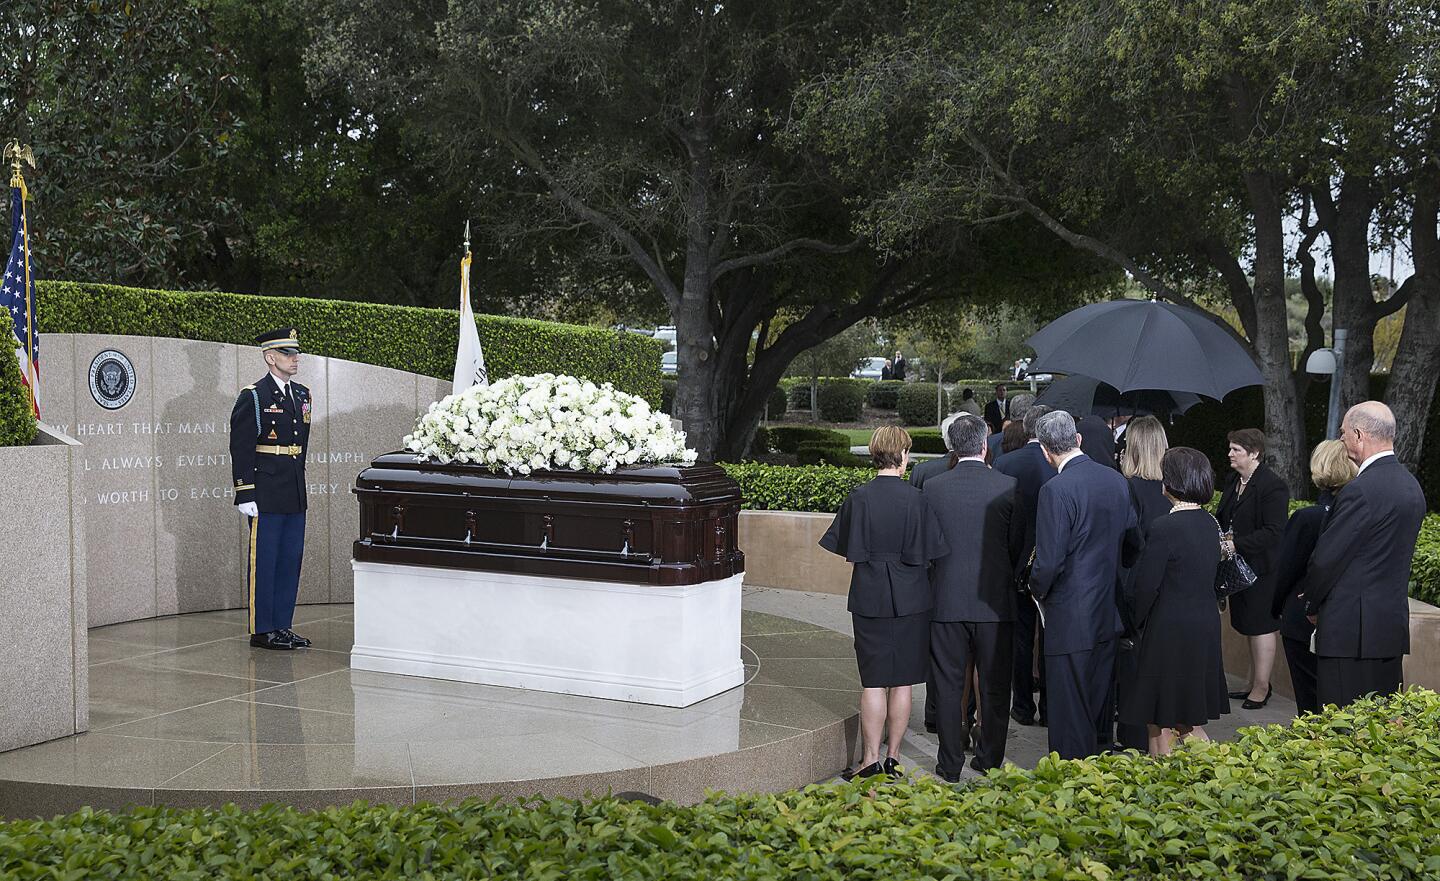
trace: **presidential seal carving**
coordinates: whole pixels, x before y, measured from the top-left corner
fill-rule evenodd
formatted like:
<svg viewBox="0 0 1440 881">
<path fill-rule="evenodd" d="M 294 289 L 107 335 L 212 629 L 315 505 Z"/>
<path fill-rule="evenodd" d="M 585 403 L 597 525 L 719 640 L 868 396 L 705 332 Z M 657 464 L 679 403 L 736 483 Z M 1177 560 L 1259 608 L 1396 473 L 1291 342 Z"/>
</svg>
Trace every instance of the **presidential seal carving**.
<svg viewBox="0 0 1440 881">
<path fill-rule="evenodd" d="M 132 399 L 136 385 L 136 374 L 133 364 L 126 355 L 116 350 L 105 350 L 94 356 L 89 369 L 89 390 L 95 402 L 105 409 L 116 410 L 126 405 Z"/>
</svg>

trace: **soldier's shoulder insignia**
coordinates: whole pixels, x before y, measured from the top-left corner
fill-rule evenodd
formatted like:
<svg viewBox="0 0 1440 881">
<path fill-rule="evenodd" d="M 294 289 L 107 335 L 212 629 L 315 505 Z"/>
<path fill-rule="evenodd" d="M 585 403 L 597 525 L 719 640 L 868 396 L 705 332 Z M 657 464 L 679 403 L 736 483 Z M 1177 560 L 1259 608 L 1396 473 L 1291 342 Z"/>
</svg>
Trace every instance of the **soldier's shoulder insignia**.
<svg viewBox="0 0 1440 881">
<path fill-rule="evenodd" d="M 252 384 L 246 386 L 241 390 L 244 391 L 253 390 L 257 387 L 256 386 Z"/>
</svg>

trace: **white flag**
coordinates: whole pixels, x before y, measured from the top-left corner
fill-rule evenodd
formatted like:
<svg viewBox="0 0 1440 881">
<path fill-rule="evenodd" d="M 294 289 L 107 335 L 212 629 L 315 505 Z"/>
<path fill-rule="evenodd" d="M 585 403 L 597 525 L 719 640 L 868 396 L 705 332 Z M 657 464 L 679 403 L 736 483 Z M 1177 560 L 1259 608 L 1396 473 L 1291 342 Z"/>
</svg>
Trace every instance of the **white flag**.
<svg viewBox="0 0 1440 881">
<path fill-rule="evenodd" d="M 471 256 L 468 250 L 461 263 L 461 294 L 459 340 L 453 379 L 453 394 L 459 394 L 476 385 L 488 385 L 488 376 L 469 296 L 470 290 L 469 280 Z"/>
</svg>

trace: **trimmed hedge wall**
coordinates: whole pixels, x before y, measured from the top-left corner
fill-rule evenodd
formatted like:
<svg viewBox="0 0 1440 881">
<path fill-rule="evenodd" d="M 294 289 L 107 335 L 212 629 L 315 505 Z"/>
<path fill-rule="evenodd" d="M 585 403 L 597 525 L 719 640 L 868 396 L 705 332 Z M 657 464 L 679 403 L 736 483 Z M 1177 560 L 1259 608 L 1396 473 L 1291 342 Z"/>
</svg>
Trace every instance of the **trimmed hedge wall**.
<svg viewBox="0 0 1440 881">
<path fill-rule="evenodd" d="M 0 446 L 24 446 L 32 443 L 38 431 L 38 426 L 29 402 L 29 396 L 23 384 L 20 367 L 12 346 L 0 346 Z M 7 329 L 6 334 L 14 339 Z"/>
<path fill-rule="evenodd" d="M 831 380 L 822 383 L 818 390 L 820 419 L 830 422 L 859 422 L 862 416 L 865 399 L 865 387 L 856 381 Z"/>
<path fill-rule="evenodd" d="M 119 814 L 88 810 L 49 821 L 19 821 L 0 826 L 0 877 L 22 881 L 68 878 L 142 879 L 269 878 L 703 879 L 741 877 L 755 881 L 936 878 L 997 881 L 1147 879 L 1433 879 L 1440 871 L 1440 698 L 1428 691 L 1413 691 L 1300 718 L 1288 726 L 1244 727 L 1232 742 L 1188 744 L 1164 759 L 1128 753 L 1070 762 L 1046 757 L 1031 771 L 1007 765 L 964 787 L 929 778 L 820 784 L 778 794 L 712 794 L 694 806 L 603 798 L 592 801 L 479 802 L 405 807 L 355 805 L 312 812 L 270 805 L 257 811 L 142 808 Z"/>
<path fill-rule="evenodd" d="M 876 409 L 893 410 L 897 409 L 898 393 L 907 384 L 903 381 L 891 380 L 872 381 L 866 390 L 866 405 Z"/>
<path fill-rule="evenodd" d="M 781 425 L 769 427 L 768 438 L 770 445 L 780 452 L 794 454 L 802 443 L 809 443 L 848 447 L 849 443 L 846 434 L 829 429 L 818 427 Z"/>
<path fill-rule="evenodd" d="M 39 282 L 41 332 L 48 333 L 120 334 L 176 338 L 251 345 L 256 334 L 281 326 L 295 326 L 308 353 L 383 366 L 440 378 L 452 377 L 458 340 L 458 313 L 449 310 L 294 297 L 285 298 L 224 293 L 189 293 L 59 281 Z M 644 397 L 655 407 L 661 404 L 660 358 L 665 344 L 633 333 L 525 319 L 480 315 L 475 320 L 491 377 L 548 372 L 584 377 Z"/>
<path fill-rule="evenodd" d="M 899 416 L 905 425 L 924 426 L 936 426 L 936 415 L 937 389 L 935 383 L 906 383 L 904 388 L 899 392 L 897 406 Z M 943 414 L 953 411 L 948 390 L 941 398 L 941 408 Z"/>
</svg>

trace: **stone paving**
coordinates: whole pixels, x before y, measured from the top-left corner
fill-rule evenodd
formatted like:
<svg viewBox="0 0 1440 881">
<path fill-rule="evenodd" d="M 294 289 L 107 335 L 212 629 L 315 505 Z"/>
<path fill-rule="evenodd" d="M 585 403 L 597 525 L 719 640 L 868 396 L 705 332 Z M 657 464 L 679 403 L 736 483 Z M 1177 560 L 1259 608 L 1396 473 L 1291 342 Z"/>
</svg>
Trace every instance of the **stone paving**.
<svg viewBox="0 0 1440 881">
<path fill-rule="evenodd" d="M 846 596 L 754 587 L 746 587 L 744 608 L 810 623 L 853 636 L 850 614 L 846 610 Z M 1214 740 L 1231 739 L 1239 727 L 1288 723 L 1295 715 L 1295 702 L 1276 693 L 1266 708 L 1252 711 L 1242 710 L 1238 701 L 1232 702 L 1232 712 L 1206 728 Z M 915 688 L 910 727 L 902 747 L 902 755 L 915 769 L 928 773 L 933 771 L 938 751 L 936 735 L 925 732 L 923 725 L 924 685 Z M 1007 743 L 1006 759 L 1024 767 L 1033 767 L 1048 751 L 1047 730 L 1039 726 L 1021 726 L 1011 720 Z M 963 777 L 978 776 L 967 767 Z M 1232 676 L 1232 687 L 1244 686 Z"/>
</svg>

